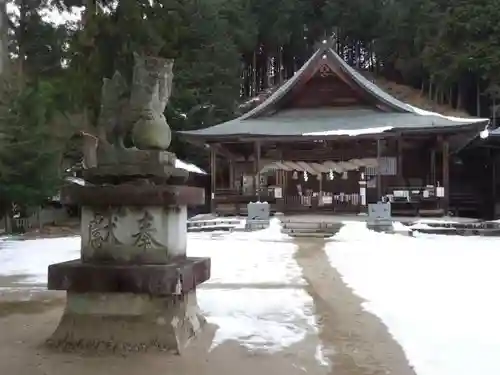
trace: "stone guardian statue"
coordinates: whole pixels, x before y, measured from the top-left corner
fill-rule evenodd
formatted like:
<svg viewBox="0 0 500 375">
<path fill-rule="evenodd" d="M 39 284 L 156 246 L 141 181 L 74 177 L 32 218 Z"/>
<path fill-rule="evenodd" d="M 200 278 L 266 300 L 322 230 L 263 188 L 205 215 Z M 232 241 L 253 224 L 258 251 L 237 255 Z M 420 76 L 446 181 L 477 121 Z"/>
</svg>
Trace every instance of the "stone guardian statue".
<svg viewBox="0 0 500 375">
<path fill-rule="evenodd" d="M 138 149 L 147 150 L 165 150 L 170 146 L 171 140 L 171 131 L 163 113 L 168 102 L 172 89 L 173 75 L 172 71 L 173 67 L 173 60 L 153 57 L 145 57 L 134 54 L 135 63 L 134 67 L 130 100 L 131 116 L 134 120 L 132 131 L 132 139 L 133 143 Z"/>
</svg>

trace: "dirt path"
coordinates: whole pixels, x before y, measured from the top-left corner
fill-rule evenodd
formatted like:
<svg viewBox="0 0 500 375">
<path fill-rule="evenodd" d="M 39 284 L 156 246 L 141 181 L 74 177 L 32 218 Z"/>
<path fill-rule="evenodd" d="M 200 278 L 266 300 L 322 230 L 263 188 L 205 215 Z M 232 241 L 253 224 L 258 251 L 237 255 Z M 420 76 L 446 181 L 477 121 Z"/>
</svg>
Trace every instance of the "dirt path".
<svg viewBox="0 0 500 375">
<path fill-rule="evenodd" d="M 354 294 L 351 289 L 346 286 L 337 270 L 331 267 L 324 249 L 324 240 L 314 239 L 304 239 L 296 242 L 299 248 L 296 254 L 296 259 L 303 271 L 303 275 L 309 284 L 307 290 L 313 299 L 321 327 L 320 335 L 326 354 L 333 365 L 331 375 L 416 375 L 409 365 L 402 349 L 389 333 L 386 326 L 375 316 L 363 310 L 361 305 L 363 300 Z"/>
<path fill-rule="evenodd" d="M 264 374 L 286 375 L 311 374 L 316 375 L 325 374 L 315 362 L 314 357 L 306 358 L 301 354 L 308 344 L 303 342 L 284 351 L 272 355 L 249 351 L 235 342 L 228 342 L 219 346 L 209 353 L 208 350 L 217 327 L 208 325 L 201 337 L 194 341 L 183 356 L 175 356 L 161 353 L 157 354 L 131 354 L 125 357 L 109 356 L 83 356 L 75 354 L 56 354 L 38 346 L 52 331 L 60 316 L 61 309 L 53 309 L 42 314 L 32 315 L 13 315 L 6 319 L 0 319 L 0 371 L 1 375 L 91 375 L 139 375 L 143 373 L 154 375 L 176 374 L 181 375 L 217 375 L 224 374 L 247 375 Z"/>
<path fill-rule="evenodd" d="M 30 301 L 21 301 L 27 296 L 21 291 L 16 295 L 10 295 L 0 300 L 0 323 L 0 375 L 139 375 L 143 373 L 150 375 L 219 375 L 223 374 L 246 375 L 266 374 L 283 375 L 328 375 L 328 367 L 321 366 L 315 356 L 319 340 L 316 334 L 309 334 L 300 342 L 276 353 L 249 350 L 235 341 L 226 341 L 209 352 L 217 327 L 209 324 L 198 338 L 194 340 L 182 356 L 178 356 L 162 353 L 130 354 L 126 356 L 97 355 L 85 356 L 75 353 L 56 353 L 48 350 L 41 345 L 51 334 L 58 323 L 64 307 L 64 293 L 44 292 L 43 297 Z M 245 285 L 233 285 L 241 288 Z"/>
</svg>

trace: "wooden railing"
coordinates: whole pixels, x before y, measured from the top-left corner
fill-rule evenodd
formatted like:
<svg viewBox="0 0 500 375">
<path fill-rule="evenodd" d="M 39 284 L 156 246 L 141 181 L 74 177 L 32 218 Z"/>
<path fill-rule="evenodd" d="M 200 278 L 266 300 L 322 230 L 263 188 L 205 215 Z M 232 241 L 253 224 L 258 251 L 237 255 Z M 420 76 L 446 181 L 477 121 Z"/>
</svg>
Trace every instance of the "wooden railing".
<svg viewBox="0 0 500 375">
<path fill-rule="evenodd" d="M 1 219 L 6 225 L 4 229 L 7 233 L 16 232 L 25 232 L 33 229 L 40 228 L 48 224 L 57 224 L 67 219 L 68 215 L 65 209 L 52 209 L 42 209 L 32 214 L 28 217 L 5 218 Z"/>
<path fill-rule="evenodd" d="M 350 213 L 366 212 L 366 206 L 361 205 L 361 198 L 359 193 L 345 194 L 334 194 L 327 203 L 319 197 L 292 195 L 286 195 L 281 198 L 276 198 L 269 195 L 267 189 L 262 191 L 259 201 L 266 201 L 270 203 L 272 212 L 316 212 L 320 211 L 327 212 Z M 215 207 L 216 213 L 227 216 L 238 215 L 247 215 L 247 203 L 258 201 L 257 195 L 241 195 L 237 190 L 223 189 L 217 189 L 215 196 Z"/>
<path fill-rule="evenodd" d="M 232 189 L 217 189 L 214 200 L 215 202 L 215 210 L 217 214 L 225 216 L 237 216 L 239 215 L 246 216 L 248 203 L 257 201 L 257 200 L 269 202 L 272 206 L 272 210 L 275 210 L 276 199 L 268 194 L 268 191 L 263 189 L 261 192 L 260 198 L 256 195 L 253 194 L 249 195 L 243 195 L 236 190 Z"/>
<path fill-rule="evenodd" d="M 316 211 L 325 211 L 343 213 L 356 213 L 364 211 L 359 194 L 354 193 L 354 194 L 333 195 L 330 202 L 327 203 L 319 197 L 286 195 L 283 200 L 283 212 L 293 212 Z M 277 206 L 279 206 L 279 200 L 277 200 Z"/>
</svg>

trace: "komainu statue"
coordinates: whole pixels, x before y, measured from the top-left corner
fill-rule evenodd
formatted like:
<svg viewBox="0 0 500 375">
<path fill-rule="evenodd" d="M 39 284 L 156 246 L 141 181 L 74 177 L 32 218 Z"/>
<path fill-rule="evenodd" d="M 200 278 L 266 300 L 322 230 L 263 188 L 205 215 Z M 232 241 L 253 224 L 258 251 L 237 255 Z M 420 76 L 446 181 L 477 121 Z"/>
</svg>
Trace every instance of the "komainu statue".
<svg viewBox="0 0 500 375">
<path fill-rule="evenodd" d="M 163 113 L 171 94 L 173 78 L 173 60 L 134 54 L 134 66 L 132 83 L 129 88 L 121 74 L 117 71 L 111 79 L 104 79 L 102 90 L 101 110 L 98 122 L 102 140 L 118 149 L 124 149 L 129 145 L 141 150 L 165 150 L 169 147 L 171 140 L 171 131 Z"/>
</svg>

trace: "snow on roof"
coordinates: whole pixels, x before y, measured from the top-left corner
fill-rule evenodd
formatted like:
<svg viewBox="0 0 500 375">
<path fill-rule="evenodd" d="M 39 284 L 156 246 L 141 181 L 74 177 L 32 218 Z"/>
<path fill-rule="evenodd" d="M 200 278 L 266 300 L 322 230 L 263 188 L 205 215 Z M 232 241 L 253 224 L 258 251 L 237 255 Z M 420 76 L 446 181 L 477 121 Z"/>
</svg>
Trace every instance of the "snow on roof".
<svg viewBox="0 0 500 375">
<path fill-rule="evenodd" d="M 377 134 L 385 132 L 393 129 L 393 126 L 385 126 L 381 127 L 370 128 L 360 129 L 354 129 L 346 130 L 348 129 L 331 130 L 320 132 L 303 133 L 302 136 L 330 136 L 335 135 L 342 136 L 340 135 L 354 136 L 372 134 Z"/>
<path fill-rule="evenodd" d="M 452 116 L 445 115 L 435 112 L 425 110 L 411 105 L 407 103 L 406 104 L 414 110 L 417 114 L 424 115 L 438 116 L 439 117 L 444 118 L 450 121 L 460 122 L 462 123 L 467 122 L 471 123 L 488 121 L 488 119 L 486 118 L 479 118 L 471 117 L 467 118 Z"/>
<path fill-rule="evenodd" d="M 191 173 L 206 175 L 207 173 L 203 170 L 194 164 L 188 163 L 179 159 L 176 159 L 175 166 L 176 168 L 183 169 Z"/>
<path fill-rule="evenodd" d="M 86 184 L 85 180 L 84 180 L 81 178 L 76 177 L 72 176 L 69 176 L 65 178 L 65 181 L 82 186 L 85 186 Z"/>
</svg>

